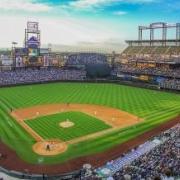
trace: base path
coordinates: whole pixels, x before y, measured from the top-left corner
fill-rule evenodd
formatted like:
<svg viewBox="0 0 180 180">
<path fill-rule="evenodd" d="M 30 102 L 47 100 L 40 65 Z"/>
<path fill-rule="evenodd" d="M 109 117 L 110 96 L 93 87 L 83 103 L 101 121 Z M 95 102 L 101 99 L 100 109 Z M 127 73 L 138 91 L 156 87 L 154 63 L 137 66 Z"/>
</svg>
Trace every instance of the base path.
<svg viewBox="0 0 180 180">
<path fill-rule="evenodd" d="M 23 120 L 19 115 L 14 112 L 11 112 L 11 116 L 15 118 L 14 119 L 26 130 L 29 134 L 31 134 L 32 137 L 37 141 L 44 141 L 44 139 L 31 128 L 24 122 L 24 118 Z"/>
<path fill-rule="evenodd" d="M 50 104 L 46 105 L 42 105 L 25 108 L 15 110 L 11 113 L 13 117 L 15 114 L 15 118 L 21 121 L 24 120 L 29 119 L 33 119 L 41 116 L 45 116 L 58 113 L 72 111 L 76 111 L 85 113 L 91 116 L 93 116 L 105 122 L 113 127 L 122 127 L 127 126 L 138 123 L 139 122 L 143 120 L 134 115 L 124 111 L 118 109 L 105 106 L 86 104 Z"/>
</svg>

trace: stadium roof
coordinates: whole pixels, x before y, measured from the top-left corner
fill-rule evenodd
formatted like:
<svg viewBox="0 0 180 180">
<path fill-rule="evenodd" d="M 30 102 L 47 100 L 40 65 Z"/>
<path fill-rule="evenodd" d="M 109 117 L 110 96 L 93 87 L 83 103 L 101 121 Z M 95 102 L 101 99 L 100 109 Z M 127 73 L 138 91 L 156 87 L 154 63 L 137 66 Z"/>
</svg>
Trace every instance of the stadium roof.
<svg viewBox="0 0 180 180">
<path fill-rule="evenodd" d="M 173 42 L 172 43 L 180 42 L 180 40 L 172 39 L 164 40 L 160 39 L 158 40 L 126 40 L 126 43 L 151 43 L 149 42 L 154 43 L 152 42 L 157 43 L 165 43 L 165 42 L 169 43 Z"/>
</svg>

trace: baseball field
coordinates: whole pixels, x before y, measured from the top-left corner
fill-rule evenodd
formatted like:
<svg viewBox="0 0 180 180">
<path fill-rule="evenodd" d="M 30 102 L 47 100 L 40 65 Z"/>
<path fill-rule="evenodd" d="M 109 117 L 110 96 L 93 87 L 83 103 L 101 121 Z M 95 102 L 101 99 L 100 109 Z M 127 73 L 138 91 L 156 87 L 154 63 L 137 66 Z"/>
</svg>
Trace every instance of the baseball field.
<svg viewBox="0 0 180 180">
<path fill-rule="evenodd" d="M 180 114 L 180 95 L 171 93 L 150 90 L 122 85 L 101 83 L 54 83 L 50 84 L 31 85 L 3 88 L 0 89 L 0 137 L 2 141 L 15 151 L 20 158 L 29 163 L 36 164 L 55 164 L 64 162 L 75 158 L 102 152 L 137 136 L 173 118 Z"/>
</svg>

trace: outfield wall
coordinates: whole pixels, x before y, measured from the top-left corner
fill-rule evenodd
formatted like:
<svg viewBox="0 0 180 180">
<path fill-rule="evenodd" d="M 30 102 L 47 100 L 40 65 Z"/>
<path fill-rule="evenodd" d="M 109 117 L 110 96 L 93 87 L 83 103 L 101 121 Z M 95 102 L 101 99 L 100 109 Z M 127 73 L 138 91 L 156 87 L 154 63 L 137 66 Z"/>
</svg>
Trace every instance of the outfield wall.
<svg viewBox="0 0 180 180">
<path fill-rule="evenodd" d="M 30 83 L 26 83 L 6 85 L 0 86 L 0 88 L 10 87 L 21 86 L 29 85 L 44 84 L 56 83 L 60 82 L 75 83 L 79 83 L 77 82 L 83 83 L 81 82 L 88 83 L 113 83 L 122 85 L 126 85 L 129 86 L 142 88 L 155 90 L 160 91 L 175 93 L 179 94 L 180 92 L 179 90 L 172 89 L 168 89 L 160 88 L 159 85 L 155 84 L 147 83 L 149 82 L 135 81 L 121 80 L 105 79 L 88 79 L 84 80 L 65 80 L 49 81 L 45 81 Z"/>
<path fill-rule="evenodd" d="M 59 82 L 68 82 L 66 83 L 73 82 L 71 83 L 76 82 L 93 83 L 115 83 L 119 84 L 132 86 L 139 87 L 154 89 L 158 89 L 158 86 L 157 85 L 144 82 L 136 82 L 120 80 L 104 79 L 88 79 L 84 80 L 62 80 L 52 81 L 48 81 L 32 82 L 34 83 L 30 82 L 27 82 L 15 84 L 8 85 L 10 84 L 0 86 L 0 88 L 7 87 L 11 87 L 27 85 L 40 84 L 56 83 Z"/>
<path fill-rule="evenodd" d="M 0 86 L 0 88 L 9 87 L 21 86 L 30 85 L 43 84 L 58 83 L 62 82 L 65 83 L 63 82 L 72 83 L 79 83 L 77 82 L 83 83 L 81 82 L 88 83 L 114 83 L 122 85 L 126 85 L 130 86 L 143 88 L 155 90 L 164 91 L 169 92 L 180 93 L 180 91 L 172 89 L 160 89 L 158 85 L 154 84 L 149 84 L 151 83 L 137 81 L 137 82 L 132 81 L 120 80 L 104 79 L 88 79 L 84 80 L 68 80 L 68 81 L 66 80 L 62 81 L 64 80 L 50 81 L 45 81 L 30 83 L 24 82 L 26 83 L 6 85 Z"/>
</svg>

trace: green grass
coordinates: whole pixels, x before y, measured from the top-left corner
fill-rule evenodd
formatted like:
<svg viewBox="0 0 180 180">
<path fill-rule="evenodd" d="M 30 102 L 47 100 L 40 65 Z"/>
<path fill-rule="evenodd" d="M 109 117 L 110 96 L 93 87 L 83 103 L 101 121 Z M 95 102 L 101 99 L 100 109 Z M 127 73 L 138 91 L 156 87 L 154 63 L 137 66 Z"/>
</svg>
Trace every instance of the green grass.
<svg viewBox="0 0 180 180">
<path fill-rule="evenodd" d="M 8 146 L 16 151 L 20 158 L 30 163 L 38 163 L 39 156 L 33 152 L 31 148 L 35 141 L 12 117 L 7 114 L 12 107 L 13 109 L 27 107 L 43 104 L 64 103 L 70 102 L 71 103 L 94 104 L 107 106 L 117 108 L 136 115 L 144 119 L 145 121 L 135 127 L 137 128 L 131 127 L 116 131 L 104 136 L 69 146 L 67 151 L 65 153 L 52 157 L 44 157 L 44 162 L 42 163 L 49 164 L 60 163 L 73 158 L 103 151 L 128 140 L 148 130 L 153 128 L 162 123 L 180 114 L 180 95 L 171 93 L 161 92 L 139 88 L 132 87 L 114 84 L 76 83 L 55 83 L 51 84 L 22 86 L 7 88 L 0 88 L 0 137 Z M 47 136 L 52 132 L 45 129 Z"/>
<path fill-rule="evenodd" d="M 45 139 L 56 139 L 58 138 L 64 141 L 67 141 L 76 138 L 80 137 L 97 132 L 111 128 L 112 127 L 108 125 L 103 122 L 104 121 L 99 120 L 96 118 L 80 112 L 65 112 L 63 113 L 46 116 L 41 117 L 31 120 L 26 120 L 25 122 L 42 137 Z M 65 128 L 60 127 L 59 123 L 66 121 L 67 119 L 75 124 L 74 125 L 73 127 Z"/>
</svg>

